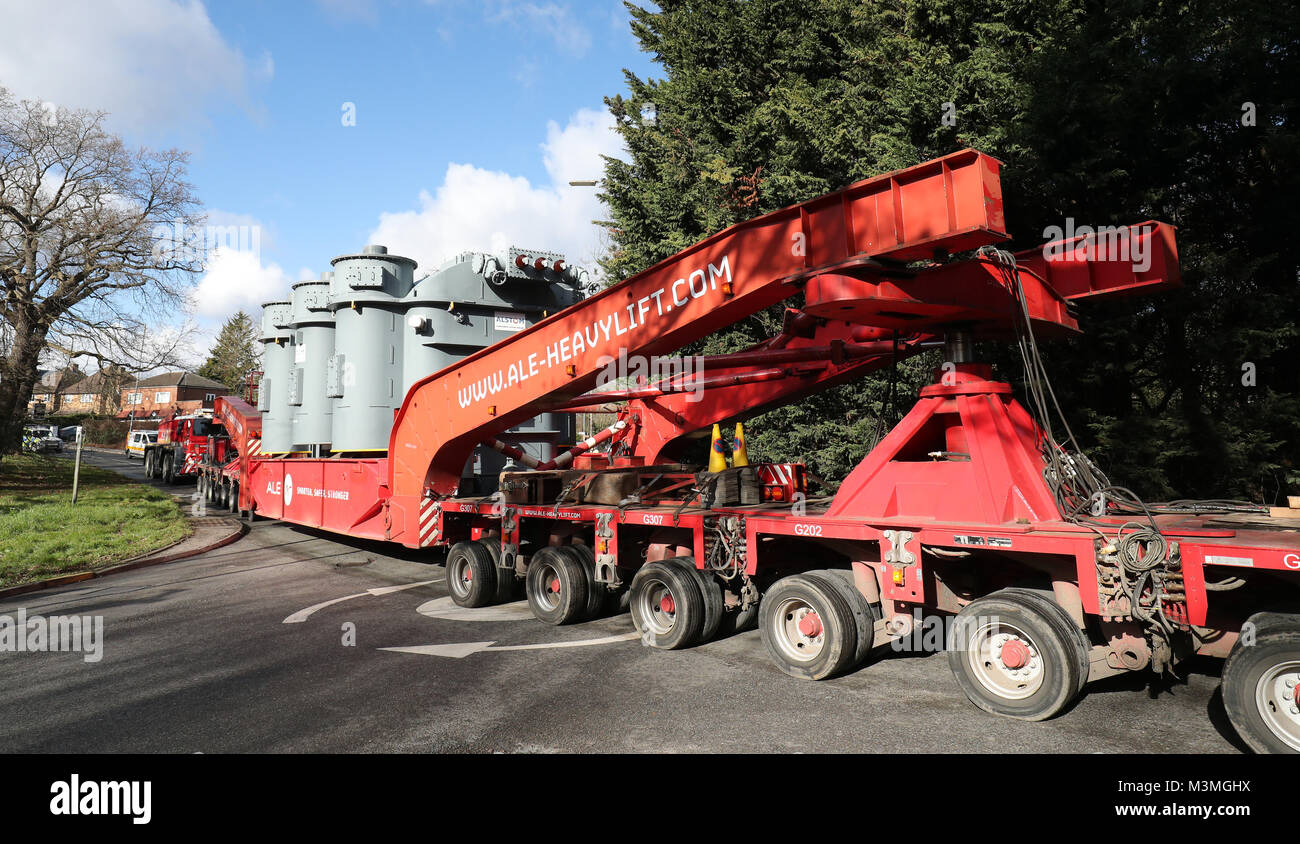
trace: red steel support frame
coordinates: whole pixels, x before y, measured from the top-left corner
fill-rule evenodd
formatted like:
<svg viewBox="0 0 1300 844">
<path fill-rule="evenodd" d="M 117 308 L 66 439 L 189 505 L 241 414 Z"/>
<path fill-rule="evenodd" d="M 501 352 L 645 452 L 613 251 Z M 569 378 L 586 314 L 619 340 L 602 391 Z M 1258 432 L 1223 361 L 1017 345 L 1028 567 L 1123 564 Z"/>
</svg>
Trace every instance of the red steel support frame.
<svg viewBox="0 0 1300 844">
<path fill-rule="evenodd" d="M 644 271 L 500 343 L 468 357 L 412 385 L 396 418 L 389 445 L 390 490 L 389 537 L 416 548 L 421 499 L 455 494 L 466 459 L 477 443 L 534 415 L 539 405 L 580 395 L 594 387 L 599 371 L 622 349 L 641 355 L 666 354 L 798 292 L 797 282 L 833 270 L 847 271 L 884 261 L 902 262 L 931 258 L 936 250 L 961 251 L 1006 240 L 997 160 L 976 151 L 964 150 L 917 166 L 860 182 L 843 190 L 733 226 Z"/>
<path fill-rule="evenodd" d="M 214 413 L 216 420 L 222 424 L 238 452 L 239 477 L 243 479 L 250 477 L 252 459 L 260 447 L 261 433 L 261 412 L 243 399 L 232 396 L 219 396 L 214 402 Z M 254 497 L 248 482 L 240 483 L 238 508 L 245 510 L 251 509 Z"/>
</svg>

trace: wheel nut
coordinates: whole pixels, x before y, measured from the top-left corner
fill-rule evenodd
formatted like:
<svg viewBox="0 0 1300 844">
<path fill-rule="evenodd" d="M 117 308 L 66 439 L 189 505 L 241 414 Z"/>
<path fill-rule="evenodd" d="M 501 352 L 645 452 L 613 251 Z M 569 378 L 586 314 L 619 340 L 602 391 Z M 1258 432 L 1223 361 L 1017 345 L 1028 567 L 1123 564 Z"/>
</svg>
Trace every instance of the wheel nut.
<svg viewBox="0 0 1300 844">
<path fill-rule="evenodd" d="M 799 632 L 806 637 L 811 638 L 815 638 L 823 633 L 823 627 L 819 617 L 816 612 L 809 612 L 800 619 L 798 623 Z"/>
<path fill-rule="evenodd" d="M 1020 640 L 1011 640 L 1004 643 L 1000 652 L 1000 659 L 1005 667 L 1013 671 L 1020 669 L 1027 665 L 1030 660 L 1030 651 Z"/>
</svg>

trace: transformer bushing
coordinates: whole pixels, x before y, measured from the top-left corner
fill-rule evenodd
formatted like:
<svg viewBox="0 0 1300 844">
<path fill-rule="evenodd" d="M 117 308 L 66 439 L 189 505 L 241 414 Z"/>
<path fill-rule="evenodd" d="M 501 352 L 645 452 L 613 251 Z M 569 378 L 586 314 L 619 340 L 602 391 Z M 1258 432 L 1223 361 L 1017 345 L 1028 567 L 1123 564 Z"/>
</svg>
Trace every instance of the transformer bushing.
<svg viewBox="0 0 1300 844">
<path fill-rule="evenodd" d="M 292 411 L 288 403 L 290 370 L 293 364 L 293 332 L 288 326 L 291 316 L 291 301 L 276 301 L 263 304 L 260 340 L 263 346 L 263 373 L 258 392 L 258 410 L 262 412 L 262 441 L 260 452 L 264 454 L 281 454 L 293 450 Z"/>
<path fill-rule="evenodd" d="M 504 339 L 580 300 L 582 271 L 564 267 L 563 257 L 555 253 L 512 248 L 504 257 L 477 253 L 461 254 L 415 284 L 402 302 L 405 308 L 402 380 L 397 406 L 414 383 L 468 355 Z M 544 413 L 497 436 L 543 461 L 553 457 L 558 444 L 573 440 L 573 420 L 570 414 Z M 468 494 L 485 494 L 496 488 L 496 479 L 507 458 L 490 448 L 478 447 L 466 468 Z"/>
<path fill-rule="evenodd" d="M 289 324 L 294 333 L 293 359 L 288 382 L 288 403 L 292 410 L 292 427 L 293 451 L 305 451 L 316 454 L 324 450 L 331 438 L 333 399 L 327 394 L 326 385 L 328 364 L 334 352 L 335 335 L 334 316 L 328 306 L 332 273 L 324 272 L 319 281 L 298 282 L 292 286 L 292 311 Z"/>
<path fill-rule="evenodd" d="M 369 245 L 359 254 L 339 256 L 330 261 L 334 267 L 329 304 L 335 316 L 335 350 L 328 367 L 327 394 L 334 398 L 331 449 L 336 452 L 386 451 L 393 422 L 393 409 L 401 404 L 405 391 L 402 384 L 404 307 L 401 301 L 414 284 L 415 260 L 388 254 L 385 246 Z"/>
</svg>

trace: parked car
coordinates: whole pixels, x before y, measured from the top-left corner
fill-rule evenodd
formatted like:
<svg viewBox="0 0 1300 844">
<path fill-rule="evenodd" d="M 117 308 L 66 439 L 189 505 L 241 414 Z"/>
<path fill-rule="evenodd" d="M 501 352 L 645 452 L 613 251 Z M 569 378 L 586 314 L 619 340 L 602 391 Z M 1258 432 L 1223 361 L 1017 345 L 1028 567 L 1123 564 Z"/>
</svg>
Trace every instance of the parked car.
<svg viewBox="0 0 1300 844">
<path fill-rule="evenodd" d="M 23 446 L 24 450 L 43 453 L 63 451 L 63 441 L 56 435 L 56 431 L 47 426 L 28 426 L 24 428 Z"/>
<path fill-rule="evenodd" d="M 128 433 L 125 452 L 128 459 L 133 456 L 144 456 L 146 446 L 157 443 L 157 431 L 132 431 Z"/>
</svg>

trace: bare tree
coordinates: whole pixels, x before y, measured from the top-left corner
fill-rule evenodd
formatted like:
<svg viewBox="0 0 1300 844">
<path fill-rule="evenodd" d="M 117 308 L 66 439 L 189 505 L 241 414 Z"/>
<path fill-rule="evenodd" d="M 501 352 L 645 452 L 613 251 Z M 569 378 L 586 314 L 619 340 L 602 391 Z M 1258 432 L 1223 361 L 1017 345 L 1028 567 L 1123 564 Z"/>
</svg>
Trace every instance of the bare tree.
<svg viewBox="0 0 1300 844">
<path fill-rule="evenodd" d="M 185 310 L 185 292 L 202 263 L 203 251 L 187 248 L 183 232 L 201 230 L 198 203 L 186 178 L 188 154 L 177 150 L 127 149 L 121 139 L 103 130 L 104 112 L 58 109 L 33 101 L 18 101 L 0 87 L 0 296 L 0 316 L 7 325 L 0 363 L 0 455 L 18 449 L 26 403 L 35 382 L 40 354 L 51 344 L 69 358 L 90 356 L 102 366 L 113 365 L 136 371 L 167 362 L 181 335 L 161 348 L 147 336 L 145 328 L 156 316 L 166 321 Z"/>
</svg>

